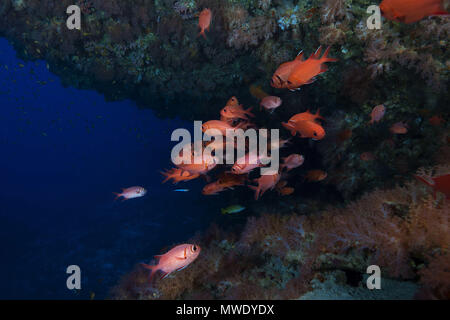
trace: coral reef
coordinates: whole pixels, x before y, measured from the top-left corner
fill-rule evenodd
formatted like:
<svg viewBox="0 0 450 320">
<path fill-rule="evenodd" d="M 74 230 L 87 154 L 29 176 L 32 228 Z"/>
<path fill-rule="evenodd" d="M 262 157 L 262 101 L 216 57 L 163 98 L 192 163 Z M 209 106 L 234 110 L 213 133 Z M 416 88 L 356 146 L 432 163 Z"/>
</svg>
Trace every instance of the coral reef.
<svg viewBox="0 0 450 320">
<path fill-rule="evenodd" d="M 46 59 L 52 71 L 61 77 L 64 84 L 84 88 L 94 88 L 105 94 L 109 100 L 131 98 L 143 107 L 154 108 L 160 117 L 180 117 L 186 119 L 203 119 L 213 116 L 230 95 L 237 95 L 247 106 L 256 103 L 248 88 L 259 87 L 269 94 L 280 95 L 284 103 L 280 115 L 284 118 L 304 108 L 321 109 L 331 127 L 337 127 L 337 122 L 344 121 L 354 134 L 349 140 L 336 146 L 321 140 L 318 150 L 323 159 L 322 164 L 329 173 L 330 179 L 344 198 L 351 198 L 371 189 L 394 183 L 397 175 L 404 177 L 421 167 L 432 164 L 433 155 L 442 144 L 441 138 L 448 122 L 439 127 L 428 125 L 427 120 L 438 115 L 447 120 L 449 53 L 446 49 L 450 25 L 448 17 L 434 17 L 409 25 L 384 20 L 380 30 L 369 30 L 366 25 L 368 1 L 364 0 L 321 0 L 303 1 L 237 0 L 121 1 L 82 0 L 75 2 L 83 8 L 82 30 L 69 31 L 65 26 L 65 11 L 70 1 L 30 1 L 4 0 L 0 6 L 0 35 L 10 38 L 22 59 Z M 321 84 L 308 86 L 301 93 L 289 94 L 269 87 L 272 74 L 280 64 L 291 59 L 300 51 L 312 52 L 320 45 L 333 45 L 332 54 L 339 59 L 322 78 Z M 207 6 L 214 13 L 208 39 L 198 38 L 198 13 Z M 384 123 L 370 128 L 364 125 L 371 108 L 382 103 L 388 108 Z M 394 122 L 409 121 L 410 128 L 408 136 L 391 138 L 382 131 Z M 359 157 L 368 145 L 373 146 L 374 161 L 362 162 Z M 279 123 L 265 119 L 265 126 L 278 127 Z M 335 141 L 336 137 L 328 133 L 329 140 Z M 344 119 L 334 118 L 339 113 Z"/>
<path fill-rule="evenodd" d="M 324 287 L 336 286 L 326 298 L 343 298 L 368 298 L 369 290 L 361 288 L 366 284 L 362 279 L 368 265 L 375 264 L 381 267 L 383 279 L 383 293 L 373 293 L 371 298 L 388 299 L 404 299 L 427 294 L 437 298 L 448 298 L 450 287 L 448 282 L 449 262 L 448 255 L 450 208 L 444 199 L 434 199 L 424 186 L 417 181 L 412 181 L 405 186 L 387 190 L 376 190 L 345 207 L 327 209 L 322 212 L 306 215 L 291 214 L 283 215 L 268 212 L 258 217 L 250 217 L 242 231 L 225 232 L 214 226 L 205 234 L 189 241 L 201 244 L 203 249 L 202 256 L 188 268 L 156 283 L 153 287 L 148 283 L 148 274 L 138 269 L 129 274 L 113 291 L 111 297 L 115 299 L 302 299 L 324 298 Z M 354 283 L 355 274 L 359 279 Z M 329 280 L 332 273 L 334 281 Z"/>
<path fill-rule="evenodd" d="M 297 298 L 311 289 L 311 279 L 318 279 L 323 268 L 343 269 L 361 273 L 367 263 L 380 264 L 388 277 L 421 281 L 424 296 L 441 298 L 448 295 L 448 284 L 433 277 L 448 275 L 448 253 L 448 204 L 440 197 L 433 199 L 424 185 L 411 184 L 402 187 L 419 168 L 444 168 L 449 156 L 449 81 L 450 53 L 447 49 L 450 24 L 448 17 L 430 17 L 412 25 L 383 20 L 381 30 L 369 30 L 366 25 L 368 0 L 350 0 L 272 1 L 268 0 L 131 0 L 75 0 L 82 10 L 82 31 L 65 28 L 66 10 L 71 1 L 3 0 L 0 4 L 0 34 L 12 42 L 21 58 L 27 60 L 46 59 L 51 71 L 60 76 L 64 84 L 102 92 L 109 100 L 132 99 L 142 107 L 155 109 L 157 116 L 190 119 L 213 119 L 230 95 L 236 95 L 244 105 L 252 106 L 259 101 L 260 92 L 279 96 L 284 103 L 271 118 L 256 112 L 255 123 L 261 127 L 280 128 L 280 122 L 299 112 L 319 109 L 325 118 L 326 138 L 313 143 L 298 141 L 285 150 L 305 154 L 305 164 L 291 175 L 289 183 L 301 191 L 288 196 L 290 205 L 261 205 L 262 216 L 251 218 L 240 236 L 215 229 L 198 240 L 206 248 L 204 256 L 187 269 L 149 287 L 144 271 L 136 270 L 117 288 L 114 298 Z M 270 87 L 270 79 L 280 64 L 293 59 L 301 51 L 314 52 L 320 45 L 332 46 L 332 56 L 339 59 L 318 81 L 294 93 Z M 207 39 L 198 36 L 198 12 L 207 7 L 214 13 Z M 322 169 L 328 174 L 320 188 L 302 180 L 310 169 Z M 370 112 L 377 105 L 384 105 L 386 113 L 379 123 L 369 124 Z M 397 122 L 403 122 L 408 126 L 406 134 L 394 134 L 389 129 Z M 332 202 L 347 204 L 346 208 L 323 209 Z M 281 215 L 285 209 L 300 211 L 298 215 Z"/>
</svg>

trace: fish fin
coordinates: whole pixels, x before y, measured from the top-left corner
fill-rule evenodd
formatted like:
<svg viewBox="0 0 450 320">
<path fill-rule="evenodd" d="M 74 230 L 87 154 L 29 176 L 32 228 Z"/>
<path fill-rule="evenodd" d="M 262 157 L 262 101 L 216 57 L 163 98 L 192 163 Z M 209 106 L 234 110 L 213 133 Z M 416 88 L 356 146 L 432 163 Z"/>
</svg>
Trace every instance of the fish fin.
<svg viewBox="0 0 450 320">
<path fill-rule="evenodd" d="M 157 266 L 155 265 L 149 265 L 144 263 L 140 263 L 140 265 L 146 269 L 150 270 L 150 274 L 149 281 L 151 284 L 154 275 L 157 269 L 156 270 Z"/>
<path fill-rule="evenodd" d="M 316 51 L 312 56 L 314 59 L 318 59 L 320 56 L 322 50 L 322 46 L 319 46 L 317 50 Z"/>
<path fill-rule="evenodd" d="M 180 271 L 186 268 L 188 265 L 186 265 L 177 269 L 176 270 L 176 271 Z"/>
<path fill-rule="evenodd" d="M 433 12 L 431 15 L 432 16 L 436 16 L 449 15 L 449 12 L 446 11 L 442 9 L 442 11 Z"/>
<path fill-rule="evenodd" d="M 319 107 L 315 115 L 316 117 L 316 119 L 326 120 L 325 119 L 324 117 L 320 115 L 320 109 Z"/>
<path fill-rule="evenodd" d="M 317 79 L 318 78 L 314 77 L 312 78 L 306 82 L 304 83 L 306 84 L 310 84 L 316 81 Z M 299 87 L 298 91 L 300 89 Z"/>
<path fill-rule="evenodd" d="M 335 58 L 328 58 L 328 54 L 331 48 L 329 45 L 325 51 L 321 59 L 320 59 L 322 63 L 327 62 L 335 62 L 339 60 Z"/>
<path fill-rule="evenodd" d="M 319 74 L 323 73 L 327 71 L 328 71 L 328 66 L 324 64 L 322 64 L 320 70 Z"/>
<path fill-rule="evenodd" d="M 221 214 L 226 214 L 226 213 L 225 209 L 221 208 Z"/>
<path fill-rule="evenodd" d="M 245 110 L 245 114 L 250 115 L 248 116 L 254 117 L 254 114 L 250 111 L 254 108 L 253 107 L 249 107 L 249 108 Z"/>
<path fill-rule="evenodd" d="M 154 255 L 155 260 L 156 259 L 159 259 L 163 256 L 161 255 Z"/>
<path fill-rule="evenodd" d="M 296 57 L 295 60 L 304 61 L 304 59 L 303 54 L 304 56 L 303 50 L 301 50 Z"/>
<path fill-rule="evenodd" d="M 197 37 L 199 37 L 201 34 L 205 40 L 206 39 L 206 35 L 204 31 L 206 30 L 202 30 L 198 33 Z"/>
<path fill-rule="evenodd" d="M 144 263 L 140 263 L 140 265 L 146 269 L 150 270 L 154 270 L 156 266 L 157 265 L 149 265 Z"/>
<path fill-rule="evenodd" d="M 120 193 L 112 192 L 115 196 L 116 195 L 115 199 L 113 200 L 115 201 L 121 197 L 122 195 Z"/>
</svg>

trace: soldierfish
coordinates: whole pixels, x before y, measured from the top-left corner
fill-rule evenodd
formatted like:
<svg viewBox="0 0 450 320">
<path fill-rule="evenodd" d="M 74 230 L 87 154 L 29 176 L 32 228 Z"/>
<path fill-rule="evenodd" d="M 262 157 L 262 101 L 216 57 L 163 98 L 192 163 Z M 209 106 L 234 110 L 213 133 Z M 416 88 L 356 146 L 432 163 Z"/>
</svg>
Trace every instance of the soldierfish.
<svg viewBox="0 0 450 320">
<path fill-rule="evenodd" d="M 408 131 L 407 126 L 408 128 L 407 124 L 406 124 L 402 122 L 398 122 L 394 124 L 389 129 L 391 133 L 396 134 L 406 134 Z"/>
<path fill-rule="evenodd" d="M 257 168 L 262 166 L 260 159 L 256 152 L 249 152 L 244 156 L 240 158 L 239 157 L 233 166 L 232 165 L 231 171 L 232 173 L 237 174 L 246 174 Z"/>
<path fill-rule="evenodd" d="M 317 119 L 325 120 L 325 118 L 320 115 L 320 110 L 319 108 L 315 114 L 314 114 L 309 111 L 309 109 L 305 112 L 304 112 L 296 114 L 289 119 L 288 122 L 295 122 L 293 123 L 300 121 L 309 121 L 318 122 Z"/>
<path fill-rule="evenodd" d="M 321 170 L 312 170 L 308 171 L 305 177 L 308 181 L 314 181 L 316 182 L 324 180 L 327 176 L 327 173 Z"/>
<path fill-rule="evenodd" d="M 443 4 L 444 0 L 383 0 L 379 6 L 381 11 L 383 15 L 386 19 L 404 23 L 408 24 L 422 20 L 425 17 L 435 15 L 448 15 L 449 13 L 444 9 Z"/>
<path fill-rule="evenodd" d="M 163 172 L 159 172 L 166 177 L 163 181 L 162 183 L 164 183 L 172 179 L 174 184 L 175 184 L 181 181 L 186 181 L 198 178 L 201 175 L 197 174 L 193 174 L 188 171 L 185 171 L 179 168 L 173 168 Z"/>
<path fill-rule="evenodd" d="M 241 123 L 234 127 L 232 126 L 228 123 L 223 121 L 217 120 L 211 120 L 204 123 L 203 123 L 202 127 L 202 131 L 205 132 L 211 129 L 215 129 L 219 131 L 222 135 L 226 135 L 226 131 L 228 130 L 232 130 L 241 128 L 244 125 Z"/>
<path fill-rule="evenodd" d="M 384 106 L 385 105 L 379 105 L 375 107 L 374 107 L 371 113 L 371 119 L 368 123 L 373 124 L 375 122 L 379 122 L 384 116 L 386 110 Z"/>
<path fill-rule="evenodd" d="M 290 131 L 294 137 L 298 132 L 301 138 L 311 138 L 314 140 L 322 140 L 325 136 L 325 131 L 321 125 L 311 121 L 306 121 L 302 121 L 294 122 L 282 123 L 283 126 Z"/>
<path fill-rule="evenodd" d="M 263 107 L 265 109 L 271 112 L 271 113 L 282 104 L 282 99 L 276 96 L 267 96 L 263 98 L 260 103 L 260 109 Z"/>
<path fill-rule="evenodd" d="M 288 172 L 289 171 L 300 166 L 304 163 L 304 158 L 302 155 L 296 154 L 292 154 L 287 157 L 281 159 L 283 159 L 283 163 L 280 167 L 283 169 L 286 168 Z"/>
<path fill-rule="evenodd" d="M 250 186 L 248 187 L 254 190 L 255 190 L 255 200 L 258 200 L 260 196 L 261 196 L 268 190 L 272 190 L 276 186 L 280 179 L 280 175 L 277 171 L 276 173 L 264 175 L 260 175 L 262 176 L 254 181 L 258 183 L 258 186 Z"/>
<path fill-rule="evenodd" d="M 157 255 L 153 257 L 159 259 L 158 264 L 156 265 L 150 265 L 142 263 L 141 265 L 147 269 L 151 270 L 150 279 L 150 283 L 154 275 L 158 270 L 162 271 L 161 279 L 165 278 L 171 273 L 175 271 L 179 271 L 185 268 L 195 260 L 198 256 L 201 250 L 200 246 L 193 244 L 182 244 L 173 248 L 166 253 L 162 255 Z"/>
<path fill-rule="evenodd" d="M 123 197 L 123 201 L 130 199 L 142 197 L 147 193 L 147 190 L 145 188 L 138 186 L 132 186 L 134 187 L 124 188 L 123 188 L 121 193 L 117 193 L 113 192 L 116 196 L 115 200 L 121 197 Z"/>
<path fill-rule="evenodd" d="M 198 25 L 201 30 L 199 34 L 200 35 L 201 35 L 206 39 L 205 29 L 209 31 L 210 27 L 211 20 L 212 16 L 211 10 L 207 8 L 204 8 L 200 13 L 199 17 L 199 21 Z"/>
<path fill-rule="evenodd" d="M 283 63 L 277 68 L 272 77 L 271 82 L 271 86 L 275 88 L 287 88 L 287 81 L 290 75 L 294 69 L 302 63 L 304 62 L 303 56 L 303 52 L 301 51 L 294 60 Z"/>
<path fill-rule="evenodd" d="M 328 67 L 324 64 L 327 62 L 333 62 L 338 61 L 338 59 L 328 58 L 330 47 L 326 49 L 322 57 L 320 57 L 321 51 L 321 47 L 319 47 L 314 54 L 313 54 L 305 61 L 301 63 L 294 67 L 287 80 L 287 89 L 293 90 L 299 89 L 303 85 L 312 83 L 316 80 L 316 76 L 327 71 Z"/>
</svg>

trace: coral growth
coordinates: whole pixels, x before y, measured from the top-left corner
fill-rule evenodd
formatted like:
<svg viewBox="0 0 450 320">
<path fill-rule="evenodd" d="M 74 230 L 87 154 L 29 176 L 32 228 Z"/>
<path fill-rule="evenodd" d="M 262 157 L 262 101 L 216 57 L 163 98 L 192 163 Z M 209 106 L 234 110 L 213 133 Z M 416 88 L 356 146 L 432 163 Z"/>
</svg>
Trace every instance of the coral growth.
<svg viewBox="0 0 450 320">
<path fill-rule="evenodd" d="M 311 285 L 331 270 L 364 273 L 369 264 L 380 265 L 384 277 L 403 279 L 419 279 L 424 291 L 438 298 L 445 298 L 450 288 L 448 281 L 449 263 L 448 254 L 450 211 L 448 203 L 434 200 L 422 185 L 414 181 L 405 186 L 383 191 L 377 190 L 343 208 L 330 208 L 321 213 L 307 216 L 293 214 L 289 215 L 265 214 L 260 217 L 250 217 L 239 239 L 234 232 L 226 233 L 215 227 L 198 240 L 203 249 L 202 254 L 196 262 L 186 269 L 158 282 L 152 288 L 141 270 L 136 270 L 126 277 L 113 291 L 113 298 L 122 299 L 206 299 L 296 299 L 312 289 Z"/>
</svg>

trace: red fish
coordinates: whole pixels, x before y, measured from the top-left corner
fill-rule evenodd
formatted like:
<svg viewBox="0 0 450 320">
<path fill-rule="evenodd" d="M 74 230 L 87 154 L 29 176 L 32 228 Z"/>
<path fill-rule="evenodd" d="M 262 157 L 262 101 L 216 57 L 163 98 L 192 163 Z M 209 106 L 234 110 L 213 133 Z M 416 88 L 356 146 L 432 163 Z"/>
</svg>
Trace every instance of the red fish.
<svg viewBox="0 0 450 320">
<path fill-rule="evenodd" d="M 375 155 L 374 157 L 373 153 L 369 152 L 365 152 L 360 155 L 360 159 L 364 161 L 371 161 L 375 159 Z"/>
<path fill-rule="evenodd" d="M 324 180 L 327 176 L 327 173 L 321 170 L 311 170 L 309 171 L 308 171 L 305 177 L 307 180 L 316 182 Z"/>
<path fill-rule="evenodd" d="M 428 119 L 429 123 L 434 126 L 441 126 L 445 121 L 441 116 L 437 116 L 435 115 Z"/>
<path fill-rule="evenodd" d="M 325 131 L 321 125 L 311 121 L 307 121 L 303 120 L 303 121 L 283 123 L 282 124 L 286 129 L 290 131 L 294 137 L 298 132 L 301 138 L 311 138 L 314 140 L 322 140 L 325 136 Z"/>
<path fill-rule="evenodd" d="M 236 163 L 232 166 L 231 171 L 234 174 L 246 174 L 255 169 L 262 166 L 261 162 L 257 154 L 252 152 L 253 153 L 248 153 L 243 157 L 237 159 Z"/>
<path fill-rule="evenodd" d="M 260 196 L 261 196 L 268 190 L 272 190 L 276 186 L 280 179 L 280 175 L 277 173 L 273 173 L 275 174 L 267 175 L 263 175 L 259 178 L 254 181 L 258 183 L 258 186 L 248 186 L 252 189 L 255 190 L 255 200 L 258 200 Z"/>
<path fill-rule="evenodd" d="M 234 127 L 228 123 L 223 121 L 217 120 L 211 120 L 204 123 L 203 123 L 202 127 L 202 131 L 204 132 L 208 130 L 213 129 L 219 130 L 222 134 L 222 135 L 226 135 L 226 130 L 231 130 L 240 128 L 244 125 L 240 123 L 238 125 Z"/>
<path fill-rule="evenodd" d="M 339 60 L 337 59 L 327 57 L 330 49 L 330 46 L 326 49 L 322 57 L 320 59 L 321 49 L 322 47 L 320 46 L 315 53 L 311 55 L 308 59 L 295 67 L 290 74 L 287 81 L 287 89 L 293 90 L 299 89 L 303 85 L 312 83 L 316 80 L 316 76 L 327 71 L 328 67 L 323 63 L 330 62 L 334 62 Z"/>
<path fill-rule="evenodd" d="M 277 191 L 281 194 L 280 195 L 284 196 L 293 194 L 295 191 L 295 189 L 291 187 L 284 187 L 280 189 Z"/>
<path fill-rule="evenodd" d="M 442 176 L 432 177 L 425 177 L 417 175 L 414 175 L 416 178 L 429 186 L 434 189 L 434 197 L 436 200 L 437 192 L 440 192 L 444 194 L 447 200 L 449 200 L 450 198 L 450 174 L 440 175 Z"/>
<path fill-rule="evenodd" d="M 263 98 L 260 103 L 260 110 L 263 107 L 267 110 L 271 112 L 271 113 L 282 104 L 282 99 L 276 96 L 267 96 Z"/>
<path fill-rule="evenodd" d="M 206 174 L 213 169 L 214 169 L 217 164 L 213 158 L 209 159 L 206 159 L 208 160 L 203 159 L 202 163 L 181 164 L 177 166 L 184 171 L 188 171 L 191 175 L 203 174 L 204 175 Z"/>
<path fill-rule="evenodd" d="M 199 22 L 198 25 L 201 30 L 199 34 L 200 35 L 202 35 L 206 40 L 206 37 L 205 30 L 209 31 L 210 27 L 211 20 L 212 16 L 211 9 L 210 11 L 207 7 L 200 12 L 199 18 Z"/>
<path fill-rule="evenodd" d="M 221 117 L 224 119 L 240 119 L 247 120 L 248 116 L 253 117 L 254 117 L 254 113 L 251 113 L 252 108 L 251 107 L 245 110 L 242 107 L 242 105 L 235 106 L 227 105 L 220 112 Z"/>
<path fill-rule="evenodd" d="M 288 120 L 288 122 L 292 122 L 294 123 L 300 121 L 309 121 L 318 122 L 317 119 L 326 120 L 320 114 L 320 110 L 319 108 L 315 114 L 310 113 L 309 108 L 306 112 L 300 113 L 293 116 Z"/>
<path fill-rule="evenodd" d="M 156 265 L 150 265 L 142 263 L 141 265 L 147 269 L 151 270 L 150 279 L 150 283 L 154 275 L 158 270 L 162 271 L 161 279 L 165 278 L 171 273 L 175 271 L 179 271 L 185 268 L 194 261 L 198 256 L 201 250 L 200 246 L 193 244 L 182 244 L 173 248 L 166 253 L 162 255 L 157 255 L 153 257 L 159 259 L 158 264 Z"/>
<path fill-rule="evenodd" d="M 371 113 L 371 119 L 368 123 L 373 124 L 375 122 L 379 122 L 384 116 L 386 110 L 384 106 L 385 105 L 379 105 L 375 107 L 374 107 Z"/>
<path fill-rule="evenodd" d="M 206 185 L 202 190 L 202 194 L 205 195 L 215 195 L 222 191 L 226 190 L 226 188 L 216 181 Z"/>
<path fill-rule="evenodd" d="M 302 155 L 296 154 L 292 154 L 287 157 L 281 159 L 283 159 L 283 164 L 280 166 L 282 169 L 287 168 L 287 171 L 289 171 L 300 166 L 304 163 L 304 158 Z"/>
<path fill-rule="evenodd" d="M 164 183 L 172 179 L 174 184 L 175 184 L 181 181 L 186 181 L 194 179 L 199 177 L 201 175 L 197 174 L 192 174 L 188 171 L 184 171 L 181 169 L 177 168 L 173 168 L 160 173 L 166 177 L 163 181 L 162 183 Z"/>
<path fill-rule="evenodd" d="M 121 193 L 114 193 L 116 196 L 115 200 L 121 197 L 123 197 L 123 201 L 130 199 L 142 197 L 147 193 L 147 190 L 145 188 L 138 186 L 132 186 L 134 187 L 124 188 L 123 188 Z"/>
<path fill-rule="evenodd" d="M 290 75 L 295 68 L 299 65 L 304 62 L 303 56 L 303 52 L 301 51 L 294 60 L 286 62 L 280 65 L 274 73 L 271 80 L 271 86 L 275 88 L 287 88 L 287 81 Z"/>
<path fill-rule="evenodd" d="M 238 99 L 234 96 L 233 96 L 227 101 L 226 106 L 238 106 L 239 104 L 239 103 Z"/>
<path fill-rule="evenodd" d="M 406 134 L 408 131 L 407 126 L 405 123 L 401 122 L 398 122 L 394 124 L 390 127 L 390 132 L 394 134 Z"/>
<path fill-rule="evenodd" d="M 419 21 L 428 16 L 437 15 L 448 15 L 449 13 L 444 9 L 443 4 L 443 0 L 383 0 L 379 6 L 381 11 L 383 15 L 386 19 L 404 23 L 408 24 L 413 23 Z"/>
<path fill-rule="evenodd" d="M 220 176 L 218 180 L 207 185 L 203 188 L 202 193 L 202 194 L 207 195 L 213 195 L 218 194 L 218 193 L 227 189 L 231 189 L 235 186 L 243 185 L 245 181 L 245 176 L 241 176 L 227 173 L 225 173 Z"/>
</svg>

